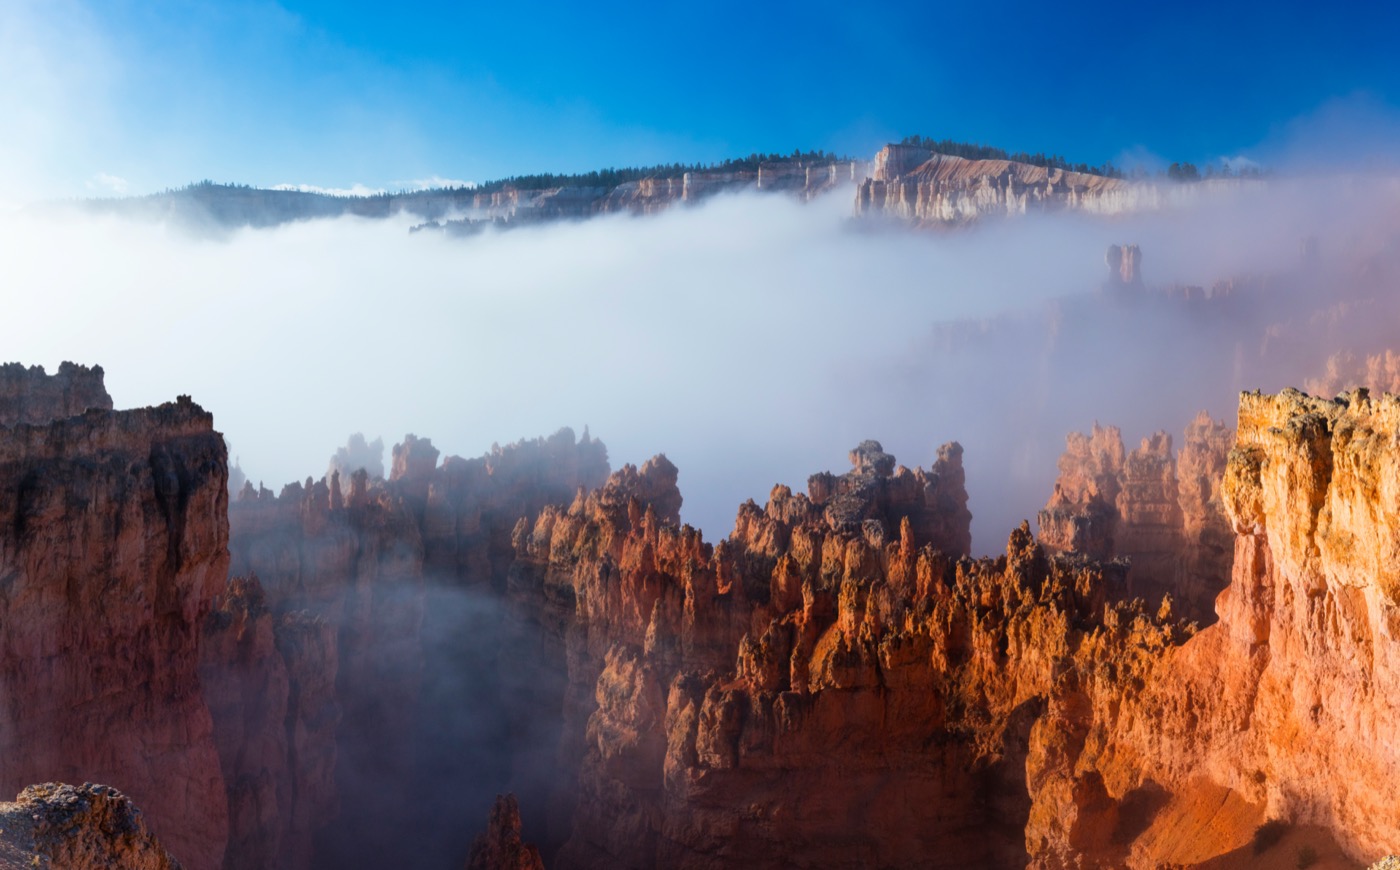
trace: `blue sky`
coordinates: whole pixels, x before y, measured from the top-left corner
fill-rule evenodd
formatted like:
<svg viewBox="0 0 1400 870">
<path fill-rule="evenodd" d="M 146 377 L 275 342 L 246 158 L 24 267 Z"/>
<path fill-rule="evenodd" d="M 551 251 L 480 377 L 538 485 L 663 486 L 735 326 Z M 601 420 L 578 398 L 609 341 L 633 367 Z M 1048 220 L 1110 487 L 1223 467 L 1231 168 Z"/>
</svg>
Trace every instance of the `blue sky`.
<svg viewBox="0 0 1400 870">
<path fill-rule="evenodd" d="M 677 161 L 711 161 L 750 152 L 818 148 L 867 155 L 887 141 L 913 132 L 1050 152 L 1093 163 L 1137 157 L 1201 161 L 1243 154 L 1267 161 L 1339 146 L 1374 151 L 1400 139 L 1400 12 L 1395 4 L 1105 3 L 803 4 L 434 3 L 286 2 L 0 0 L 0 73 L 8 83 L 0 108 L 10 127 L 0 148 L 11 197 L 150 191 L 198 180 L 394 188 L 432 179 L 482 180 L 516 173 Z"/>
</svg>

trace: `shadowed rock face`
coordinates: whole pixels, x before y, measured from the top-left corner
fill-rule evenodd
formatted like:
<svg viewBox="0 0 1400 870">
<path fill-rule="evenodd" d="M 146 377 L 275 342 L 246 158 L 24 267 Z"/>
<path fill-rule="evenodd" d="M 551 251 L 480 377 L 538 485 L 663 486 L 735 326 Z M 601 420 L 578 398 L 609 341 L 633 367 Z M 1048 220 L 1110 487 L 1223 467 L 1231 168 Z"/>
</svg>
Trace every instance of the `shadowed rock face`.
<svg viewBox="0 0 1400 870">
<path fill-rule="evenodd" d="M 200 626 L 228 571 L 225 446 L 209 415 L 184 396 L 174 403 L 131 411 L 90 410 L 71 417 L 72 402 L 53 406 L 65 416 L 43 424 L 18 423 L 0 428 L 0 621 L 4 628 L 0 660 L 0 787 L 17 791 L 28 783 L 55 778 L 117 782 L 144 806 L 152 824 L 190 867 L 211 870 L 220 866 L 228 832 L 223 780 L 198 673 Z"/>
</svg>

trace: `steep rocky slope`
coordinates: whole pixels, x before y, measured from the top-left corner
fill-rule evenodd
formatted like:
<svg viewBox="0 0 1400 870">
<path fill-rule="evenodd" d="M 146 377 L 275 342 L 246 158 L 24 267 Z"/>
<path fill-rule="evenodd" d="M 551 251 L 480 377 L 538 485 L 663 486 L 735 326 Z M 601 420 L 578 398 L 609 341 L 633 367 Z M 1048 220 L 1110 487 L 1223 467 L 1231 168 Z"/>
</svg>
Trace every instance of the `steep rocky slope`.
<svg viewBox="0 0 1400 870">
<path fill-rule="evenodd" d="M 158 407 L 114 412 L 101 388 L 101 371 L 65 366 L 52 381 L 38 369 L 27 370 L 32 389 L 15 404 L 29 420 L 42 408 L 62 416 L 49 422 L 0 425 L 0 694 L 0 788 L 16 792 L 27 784 L 55 779 L 116 781 L 145 808 L 154 828 L 189 867 L 210 870 L 220 866 L 227 836 L 227 806 L 210 715 L 202 694 L 199 673 L 199 630 L 212 598 L 227 577 L 226 456 L 222 438 L 213 429 L 211 416 L 186 397 Z M 80 406 L 96 406 L 76 417 L 68 414 Z"/>
</svg>

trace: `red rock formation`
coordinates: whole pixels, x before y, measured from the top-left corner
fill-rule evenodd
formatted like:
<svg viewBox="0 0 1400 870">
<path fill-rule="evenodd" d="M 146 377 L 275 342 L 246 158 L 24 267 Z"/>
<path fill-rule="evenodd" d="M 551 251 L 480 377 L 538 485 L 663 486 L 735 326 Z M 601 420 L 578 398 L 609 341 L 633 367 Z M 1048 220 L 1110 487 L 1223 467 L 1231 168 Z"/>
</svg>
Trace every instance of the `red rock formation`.
<svg viewBox="0 0 1400 870">
<path fill-rule="evenodd" d="M 1162 431 L 1142 441 L 1140 447 L 1125 456 L 1118 428 L 1095 425 L 1090 435 L 1072 433 L 1059 463 L 1060 474 L 1048 504 L 1038 515 L 1041 543 L 1051 552 L 1078 552 L 1100 560 L 1123 556 L 1132 560 L 1126 591 L 1156 604 L 1170 594 L 1176 614 L 1203 622 L 1212 621 L 1214 597 L 1228 582 L 1232 542 L 1219 496 L 1219 484 L 1233 439 L 1230 430 L 1202 412 L 1186 430 L 1179 475 L 1171 437 Z"/>
<path fill-rule="evenodd" d="M 170 855 L 148 828 L 142 814 L 125 795 L 110 786 L 86 784 L 80 787 L 55 783 L 27 786 L 13 803 L 0 803 L 0 865 L 6 868 L 49 867 L 65 870 L 104 870 L 118 866 L 127 870 L 180 870 L 181 864 Z"/>
<path fill-rule="evenodd" d="M 932 474 L 893 470 L 893 459 L 871 441 L 854 450 L 850 475 L 812 477 L 812 499 L 777 486 L 767 506 L 742 506 L 731 538 L 712 549 L 690 528 L 677 528 L 640 492 L 669 504 L 666 467 L 624 468 L 600 490 L 517 530 L 519 557 L 511 590 L 541 608 L 540 623 L 563 634 L 570 677 L 562 758 L 582 759 L 575 795 L 565 800 L 572 833 L 558 856 L 558 866 L 712 867 L 796 863 L 890 866 L 1019 866 L 1026 862 L 1025 826 L 1031 810 L 1025 772 L 1031 731 L 1044 705 L 1070 691 L 1066 677 L 1154 655 L 1186 635 L 1120 602 L 1121 568 L 1045 557 L 1025 527 L 1012 535 L 1006 558 L 971 562 L 917 541 L 915 530 Z M 967 523 L 959 450 L 940 451 L 945 528 L 962 526 L 953 539 L 966 541 Z"/>
<path fill-rule="evenodd" d="M 1230 453 L 1222 494 L 1235 539 L 1233 581 L 1216 602 L 1221 621 L 1184 644 L 1115 674 L 1092 674 L 1079 699 L 1036 733 L 1047 761 L 1027 768 L 1032 789 L 1047 796 L 1027 831 L 1027 843 L 1040 866 L 1159 866 L 1164 863 L 1190 864 L 1236 850 L 1246 854 L 1256 829 L 1266 818 L 1333 838 L 1357 862 L 1400 848 L 1393 807 L 1400 756 L 1389 736 L 1400 723 L 1400 706 L 1393 698 L 1400 660 L 1392 651 L 1400 586 L 1391 554 L 1400 549 L 1399 504 L 1389 483 L 1400 475 L 1400 455 L 1393 447 L 1400 422 L 1400 400 L 1372 400 L 1362 390 L 1328 402 L 1288 390 L 1278 396 L 1242 395 L 1237 445 Z M 1062 823 L 1064 798 L 1080 783 L 1093 782 L 1091 803 L 1108 825 L 1077 834 Z"/>
<path fill-rule="evenodd" d="M 104 372 L 100 366 L 88 367 L 64 361 L 55 375 L 48 376 L 42 366 L 25 367 L 18 363 L 0 364 L 0 425 L 10 426 L 19 423 L 41 424 L 78 415 L 90 408 L 109 410 L 114 406 L 104 386 Z"/>
<path fill-rule="evenodd" d="M 486 831 L 475 840 L 466 870 L 543 870 L 544 866 L 538 850 L 533 846 L 524 842 L 521 835 L 521 821 L 519 808 L 515 795 L 498 795 L 490 814 Z"/>
<path fill-rule="evenodd" d="M 214 870 L 222 861 L 228 829 L 224 785 L 198 673 L 200 628 L 212 598 L 227 577 L 226 453 L 211 416 L 184 396 L 177 402 L 128 412 L 97 410 L 40 425 L 18 424 L 0 429 L 0 574 L 5 580 L 0 602 L 0 687 L 6 710 L 0 718 L 0 788 L 18 789 L 29 783 L 55 778 L 118 782 L 144 806 L 154 826 L 191 868 Z"/>
</svg>

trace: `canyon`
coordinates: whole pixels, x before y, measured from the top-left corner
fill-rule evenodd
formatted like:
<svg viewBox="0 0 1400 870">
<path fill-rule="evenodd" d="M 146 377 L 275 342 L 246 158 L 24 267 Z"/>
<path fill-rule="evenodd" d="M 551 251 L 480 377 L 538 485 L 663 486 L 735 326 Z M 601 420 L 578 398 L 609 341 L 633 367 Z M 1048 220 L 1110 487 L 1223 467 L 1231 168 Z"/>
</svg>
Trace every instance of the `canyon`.
<svg viewBox="0 0 1400 870">
<path fill-rule="evenodd" d="M 602 442 L 567 430 L 468 459 L 442 456 L 428 439 L 406 435 L 385 465 L 361 438 L 339 451 L 326 475 L 272 491 L 247 483 L 230 495 L 227 452 L 209 414 L 187 397 L 156 408 L 114 411 L 98 370 L 65 364 L 56 375 L 18 366 L 0 368 L 0 575 L 6 715 L 0 735 L 0 771 L 21 805 L 62 804 L 68 839 L 46 848 L 128 855 L 132 866 L 311 868 L 409 859 L 432 866 L 531 867 L 934 866 L 1128 867 L 1290 864 L 1306 853 L 1318 866 L 1355 867 L 1400 850 L 1394 813 L 1399 629 L 1400 399 L 1355 389 L 1328 400 L 1293 391 L 1241 394 L 1235 429 L 1202 413 L 1187 425 L 1178 452 L 1165 432 L 1128 451 L 1113 426 L 1070 435 L 1040 527 L 1012 527 L 1002 555 L 973 559 L 965 449 L 954 441 L 930 450 L 928 468 L 905 468 L 875 440 L 856 445 L 845 473 L 822 472 L 739 507 L 731 534 L 714 544 L 680 521 L 679 469 L 664 456 L 612 471 Z M 46 834 L 16 840 L 27 855 Z"/>
</svg>

